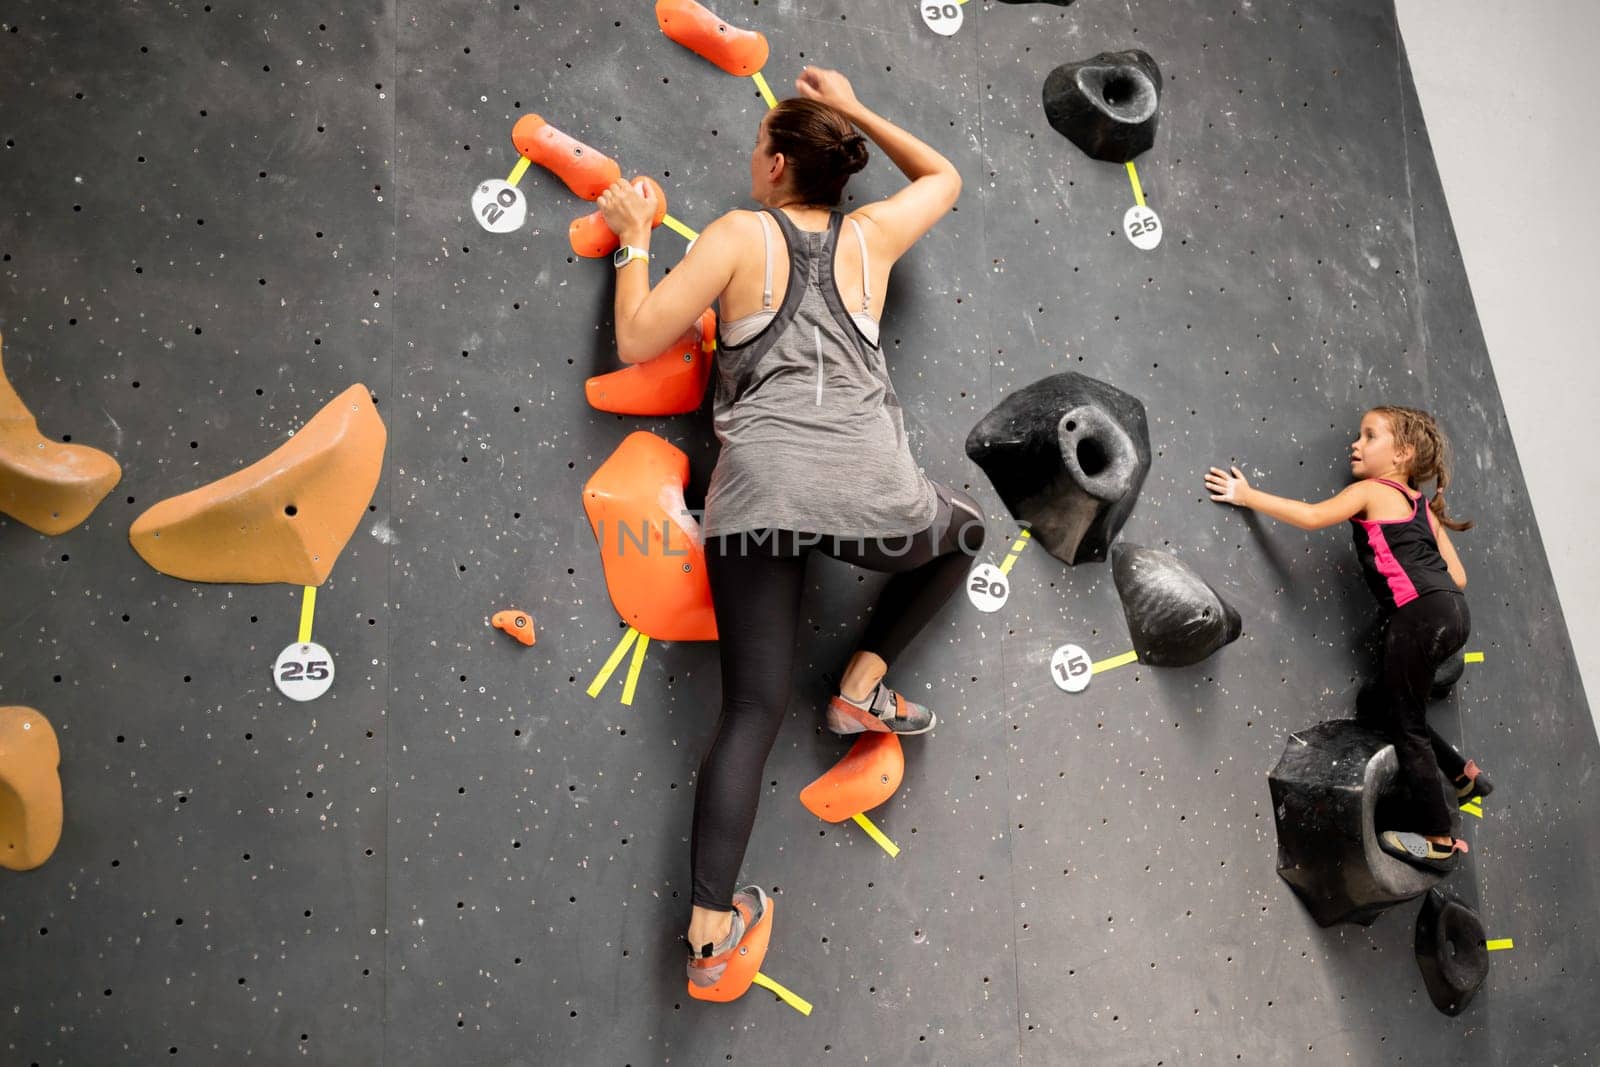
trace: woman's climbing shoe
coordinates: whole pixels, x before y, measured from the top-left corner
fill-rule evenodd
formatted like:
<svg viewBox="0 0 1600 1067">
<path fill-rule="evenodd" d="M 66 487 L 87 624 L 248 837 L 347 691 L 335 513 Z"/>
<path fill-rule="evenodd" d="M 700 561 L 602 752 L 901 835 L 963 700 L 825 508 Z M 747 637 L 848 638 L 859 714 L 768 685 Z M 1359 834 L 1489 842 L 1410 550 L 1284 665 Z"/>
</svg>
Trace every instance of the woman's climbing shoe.
<svg viewBox="0 0 1600 1067">
<path fill-rule="evenodd" d="M 772 925 L 773 904 L 760 886 L 750 885 L 736 892 L 733 899 L 734 911 L 730 932 L 723 941 L 715 945 L 708 944 L 696 951 L 692 945 L 687 965 L 688 993 L 693 998 L 716 1002 L 727 1002 L 737 999 L 748 990 L 761 966 L 767 951 Z"/>
<path fill-rule="evenodd" d="M 840 694 L 831 699 L 827 712 L 827 724 L 830 731 L 840 735 L 849 735 L 869 731 L 914 735 L 930 731 L 936 724 L 936 715 L 928 708 L 910 701 L 881 682 L 865 700 L 857 701 Z"/>
<path fill-rule="evenodd" d="M 1447 872 L 1454 869 L 1456 854 L 1469 852 L 1469 846 L 1464 840 L 1454 839 L 1451 846 L 1438 845 L 1423 834 L 1391 830 L 1380 833 L 1378 837 L 1380 847 L 1385 851 L 1417 866 L 1436 871 Z"/>
<path fill-rule="evenodd" d="M 1473 801 L 1478 800 L 1492 793 L 1494 787 L 1486 774 L 1476 765 L 1475 761 L 1468 760 L 1463 774 L 1454 779 L 1459 805 L 1464 806 Z"/>
</svg>

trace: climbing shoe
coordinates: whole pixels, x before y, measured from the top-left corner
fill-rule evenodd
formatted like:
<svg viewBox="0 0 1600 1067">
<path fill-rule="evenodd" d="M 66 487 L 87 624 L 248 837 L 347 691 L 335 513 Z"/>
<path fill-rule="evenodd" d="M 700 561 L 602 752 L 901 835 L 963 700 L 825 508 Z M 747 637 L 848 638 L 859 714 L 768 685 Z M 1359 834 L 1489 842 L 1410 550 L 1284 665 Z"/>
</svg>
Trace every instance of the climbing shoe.
<svg viewBox="0 0 1600 1067">
<path fill-rule="evenodd" d="M 1469 760 L 1466 764 L 1463 774 L 1454 779 L 1455 786 L 1459 805 L 1464 806 L 1475 800 L 1480 800 L 1490 794 L 1494 787 L 1486 774 L 1476 765 L 1475 761 Z"/>
<path fill-rule="evenodd" d="M 1451 846 L 1439 845 L 1421 834 L 1393 830 L 1380 833 L 1378 839 L 1381 848 L 1388 853 L 1422 868 L 1443 872 L 1447 872 L 1454 869 L 1457 854 L 1469 852 L 1469 845 L 1463 840 L 1454 838 Z"/>
<path fill-rule="evenodd" d="M 771 933 L 772 901 L 759 886 L 751 885 L 738 890 L 733 897 L 734 912 L 729 934 L 720 942 L 691 949 L 687 964 L 688 994 L 697 999 L 719 1002 L 731 1001 L 743 995 L 752 983 L 765 957 Z"/>
<path fill-rule="evenodd" d="M 840 735 L 849 735 L 869 731 L 913 735 L 930 731 L 936 724 L 936 715 L 928 708 L 910 701 L 880 681 L 866 699 L 857 701 L 840 694 L 832 698 L 827 710 L 827 724 L 830 731 Z"/>
</svg>

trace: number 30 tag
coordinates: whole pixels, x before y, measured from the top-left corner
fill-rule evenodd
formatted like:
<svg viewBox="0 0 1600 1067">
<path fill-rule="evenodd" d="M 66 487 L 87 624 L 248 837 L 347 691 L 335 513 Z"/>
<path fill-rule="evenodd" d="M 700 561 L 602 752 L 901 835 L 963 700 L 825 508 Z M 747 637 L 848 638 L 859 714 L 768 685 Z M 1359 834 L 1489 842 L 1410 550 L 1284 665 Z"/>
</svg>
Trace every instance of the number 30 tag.
<svg viewBox="0 0 1600 1067">
<path fill-rule="evenodd" d="M 314 700 L 322 695 L 330 688 L 333 678 L 333 661 L 326 649 L 318 643 L 296 643 L 287 646 L 279 655 L 274 665 L 274 681 L 281 693 L 290 699 L 301 702 Z"/>
<path fill-rule="evenodd" d="M 1065 644 L 1055 649 L 1051 662 L 1052 677 L 1059 688 L 1070 693 L 1082 692 L 1089 685 L 1092 674 L 1092 663 L 1086 652 L 1080 647 L 1074 644 Z"/>
<path fill-rule="evenodd" d="M 952 36 L 959 31 L 963 24 L 964 16 L 960 3 L 955 0 L 943 0 L 939 3 L 928 0 L 920 0 L 918 9 L 925 24 L 935 33 L 944 36 Z"/>
</svg>

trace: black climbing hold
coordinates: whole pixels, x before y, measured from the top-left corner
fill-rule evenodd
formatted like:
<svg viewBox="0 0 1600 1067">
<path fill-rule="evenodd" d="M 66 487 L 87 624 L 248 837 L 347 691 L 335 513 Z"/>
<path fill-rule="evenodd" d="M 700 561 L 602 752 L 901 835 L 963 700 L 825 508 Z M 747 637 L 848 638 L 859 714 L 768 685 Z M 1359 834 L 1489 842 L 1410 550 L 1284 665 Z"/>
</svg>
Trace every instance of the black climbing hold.
<svg viewBox="0 0 1600 1067">
<path fill-rule="evenodd" d="M 1479 916 L 1464 904 L 1433 887 L 1425 896 L 1417 917 L 1414 945 L 1417 962 L 1430 998 L 1438 1009 L 1446 1015 L 1455 1016 L 1463 1010 L 1487 976 L 1489 962 L 1485 929 Z"/>
<path fill-rule="evenodd" d="M 1139 661 L 1155 666 L 1180 667 L 1198 663 L 1239 636 L 1242 628 L 1240 614 L 1189 566 L 1169 552 L 1123 543 L 1112 548 L 1113 576 Z"/>
<path fill-rule="evenodd" d="M 1463 655 L 1458 652 L 1448 657 L 1437 669 L 1430 690 L 1430 699 L 1441 700 L 1447 698 L 1455 685 L 1463 677 L 1465 663 Z"/>
<path fill-rule="evenodd" d="M 1059 65 L 1048 75 L 1043 88 L 1043 104 L 1049 124 L 1092 158 L 1124 164 L 1150 148 L 1155 138 L 1162 78 L 1155 60 L 1141 49 L 1112 53 L 1102 53 L 1084 61 Z"/>
<path fill-rule="evenodd" d="M 1105 383 L 1071 371 L 1047 377 L 1009 395 L 973 428 L 966 441 L 966 454 L 984 470 L 1012 515 L 1031 526 L 1031 535 L 1050 553 L 1068 564 L 1101 560 L 1130 512 L 1150 466 L 1151 454 L 1143 402 Z"/>
<path fill-rule="evenodd" d="M 1377 840 L 1378 810 L 1386 795 L 1394 791 L 1399 768 L 1392 745 L 1378 734 L 1348 720 L 1321 723 L 1290 735 L 1269 782 L 1279 846 L 1277 869 L 1321 927 L 1347 921 L 1367 926 L 1392 905 L 1420 896 L 1440 881 L 1444 875 L 1413 865 L 1383 852 Z M 1460 827 L 1453 789 L 1441 774 L 1438 780 L 1452 814 L 1452 835 L 1459 836 Z"/>
</svg>

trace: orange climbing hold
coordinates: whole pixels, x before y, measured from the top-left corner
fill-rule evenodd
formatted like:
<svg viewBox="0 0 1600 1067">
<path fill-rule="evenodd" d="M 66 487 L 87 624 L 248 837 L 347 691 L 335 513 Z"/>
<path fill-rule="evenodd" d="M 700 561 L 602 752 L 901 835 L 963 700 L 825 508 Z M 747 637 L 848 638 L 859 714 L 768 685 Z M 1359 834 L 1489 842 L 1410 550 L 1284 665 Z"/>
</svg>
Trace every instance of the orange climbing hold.
<svg viewBox="0 0 1600 1067">
<path fill-rule="evenodd" d="M 620 245 L 619 238 L 604 221 L 603 212 L 597 211 L 574 220 L 569 227 L 569 242 L 575 254 L 587 258 L 599 258 L 612 254 Z M 631 183 L 636 190 L 648 198 L 654 197 L 655 209 L 651 224 L 652 228 L 659 227 L 667 212 L 666 198 L 659 184 L 647 176 L 638 176 Z"/>
<path fill-rule="evenodd" d="M 532 618 L 526 613 L 513 609 L 495 613 L 490 621 L 494 627 L 512 636 L 526 646 L 535 645 L 535 634 Z"/>
<path fill-rule="evenodd" d="M 688 994 L 695 999 L 723 1003 L 730 1002 L 742 996 L 754 982 L 768 951 L 775 908 L 770 897 L 758 887 L 753 887 L 758 895 L 760 914 L 747 918 L 747 927 L 739 942 L 729 954 L 720 978 L 713 984 L 705 987 L 698 986 L 691 980 L 687 982 Z M 740 904 L 736 895 L 735 906 Z"/>
<path fill-rule="evenodd" d="M 189 581 L 321 585 L 359 523 L 380 477 L 387 431 L 365 386 L 357 383 L 326 405 L 286 443 L 256 463 L 222 479 L 153 505 L 133 523 L 128 537 L 139 554 L 156 570 Z"/>
<path fill-rule="evenodd" d="M 50 723 L 35 709 L 19 706 L 0 707 L 0 867 L 21 871 L 30 870 L 44 864 L 55 850 L 61 835 L 63 819 L 62 791 L 58 769 L 60 757 L 58 741 Z"/>
<path fill-rule="evenodd" d="M 639 416 L 675 415 L 697 411 L 702 401 L 714 359 L 716 322 L 714 312 L 709 309 L 702 314 L 698 324 L 687 331 L 666 351 L 644 362 L 588 379 L 585 384 L 586 396 L 590 405 L 600 411 Z"/>
<path fill-rule="evenodd" d="M 802 804 L 817 817 L 829 822 L 838 823 L 874 808 L 888 800 L 901 784 L 904 772 L 904 755 L 899 736 L 893 733 L 866 732 L 859 737 L 845 756 L 831 769 L 802 790 L 800 797 Z"/>
<path fill-rule="evenodd" d="M 616 611 L 627 623 L 653 640 L 693 641 L 717 639 L 699 523 L 689 514 L 682 494 L 690 473 L 686 454 L 663 439 L 644 430 L 630 434 L 589 480 L 583 492 L 584 508 L 600 548 L 607 589 Z"/>
<path fill-rule="evenodd" d="M 532 162 L 545 167 L 560 177 L 575 194 L 586 200 L 593 201 L 612 183 L 621 179 L 620 167 L 610 158 L 550 125 L 538 115 L 530 113 L 519 118 L 512 131 L 513 142 L 518 152 Z"/>
<path fill-rule="evenodd" d="M 59 535 L 83 522 L 121 477 L 121 468 L 110 455 L 89 446 L 51 441 L 39 432 L 36 420 L 8 381 L 0 358 L 0 511 L 46 535 Z"/>
<path fill-rule="evenodd" d="M 728 25 L 712 12 L 694 0 L 656 0 L 655 11 L 659 26 L 665 35 L 731 74 L 739 76 L 752 76 L 763 68 L 769 55 L 769 45 L 764 35 L 756 31 L 736 29 Z"/>
</svg>

